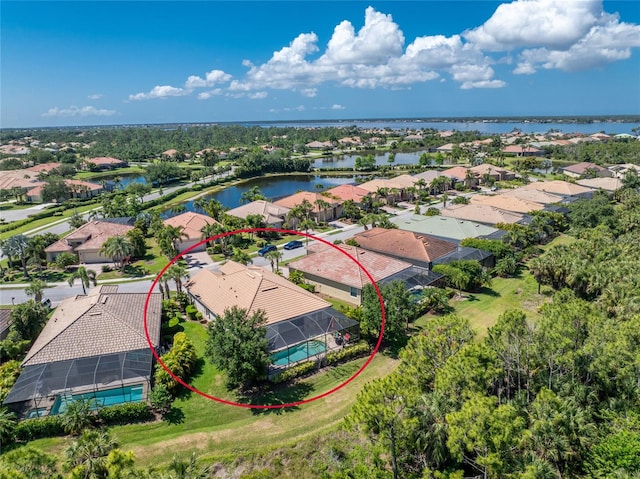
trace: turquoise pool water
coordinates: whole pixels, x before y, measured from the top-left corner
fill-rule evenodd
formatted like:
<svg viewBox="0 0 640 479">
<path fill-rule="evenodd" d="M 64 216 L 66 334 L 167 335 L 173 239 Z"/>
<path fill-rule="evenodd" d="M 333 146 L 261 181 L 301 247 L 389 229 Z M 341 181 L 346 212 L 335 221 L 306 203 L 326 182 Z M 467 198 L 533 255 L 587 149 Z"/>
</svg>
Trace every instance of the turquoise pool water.
<svg viewBox="0 0 640 479">
<path fill-rule="evenodd" d="M 326 347 L 324 343 L 316 340 L 304 343 L 285 350 L 280 351 L 270 356 L 272 364 L 281 366 L 307 359 L 307 358 L 326 351 Z"/>
<path fill-rule="evenodd" d="M 50 411 L 50 415 L 60 414 L 65 412 L 68 404 L 76 400 L 95 398 L 98 407 L 108 406 L 130 402 L 143 401 L 143 393 L 144 389 L 142 384 L 137 385 L 126 386 L 123 388 L 119 388 L 104 390 L 93 393 L 78 394 L 69 396 L 58 396 L 55 401 Z"/>
</svg>

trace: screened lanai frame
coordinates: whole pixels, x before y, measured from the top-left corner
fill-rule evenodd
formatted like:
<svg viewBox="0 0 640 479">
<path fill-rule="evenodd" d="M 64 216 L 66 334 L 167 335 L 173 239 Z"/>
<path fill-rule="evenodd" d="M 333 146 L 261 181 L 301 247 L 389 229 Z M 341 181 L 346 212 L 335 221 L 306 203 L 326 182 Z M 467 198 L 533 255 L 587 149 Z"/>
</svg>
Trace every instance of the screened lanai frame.
<svg viewBox="0 0 640 479">
<path fill-rule="evenodd" d="M 286 351 L 288 360 L 287 366 L 299 361 L 290 361 L 290 353 L 293 348 L 298 348 L 305 344 L 309 353 L 309 344 L 316 340 L 324 343 L 324 350 L 313 354 L 308 354 L 308 357 L 316 356 L 327 351 L 339 348 L 344 342 L 337 338 L 349 337 L 355 339 L 359 336 L 359 323 L 347 317 L 333 308 L 326 308 L 321 310 L 305 314 L 288 320 L 266 325 L 266 337 L 270 354 L 278 353 Z"/>
<path fill-rule="evenodd" d="M 407 290 L 423 288 L 437 284 L 444 277 L 443 275 L 415 265 L 385 278 L 378 283 L 381 284 L 385 284 L 396 280 L 403 281 Z"/>
<path fill-rule="evenodd" d="M 134 384 L 144 384 L 144 400 L 150 387 L 150 377 L 154 358 L 150 348 L 97 356 L 79 358 L 34 365 L 26 366 L 3 403 L 13 409 L 42 411 L 42 416 L 47 414 L 58 396 L 81 394 L 90 397 L 91 393 L 96 394 L 101 391 L 121 388 L 125 397 L 125 387 Z"/>
</svg>

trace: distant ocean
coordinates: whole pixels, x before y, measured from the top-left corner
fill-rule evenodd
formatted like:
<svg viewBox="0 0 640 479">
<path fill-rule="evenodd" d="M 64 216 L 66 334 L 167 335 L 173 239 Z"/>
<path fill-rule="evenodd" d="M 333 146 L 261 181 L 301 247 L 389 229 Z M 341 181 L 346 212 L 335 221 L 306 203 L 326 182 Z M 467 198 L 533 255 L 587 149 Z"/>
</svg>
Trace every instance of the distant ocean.
<svg viewBox="0 0 640 479">
<path fill-rule="evenodd" d="M 545 122 L 514 120 L 510 121 L 504 120 L 470 121 L 466 122 L 458 121 L 423 121 L 412 119 L 399 119 L 395 120 L 325 120 L 282 122 L 247 122 L 242 124 L 248 126 L 317 128 L 328 127 L 346 127 L 354 125 L 363 129 L 390 129 L 394 130 L 417 129 L 455 130 L 462 131 L 478 131 L 484 134 L 496 134 L 507 133 L 517 129 L 525 133 L 545 133 L 551 130 L 557 130 L 567 133 L 578 133 L 591 134 L 601 132 L 608 134 L 633 134 L 632 129 L 640 126 L 640 122 L 622 122 L 614 120 L 605 120 L 586 123 L 570 122 L 569 120 L 561 122 Z"/>
</svg>

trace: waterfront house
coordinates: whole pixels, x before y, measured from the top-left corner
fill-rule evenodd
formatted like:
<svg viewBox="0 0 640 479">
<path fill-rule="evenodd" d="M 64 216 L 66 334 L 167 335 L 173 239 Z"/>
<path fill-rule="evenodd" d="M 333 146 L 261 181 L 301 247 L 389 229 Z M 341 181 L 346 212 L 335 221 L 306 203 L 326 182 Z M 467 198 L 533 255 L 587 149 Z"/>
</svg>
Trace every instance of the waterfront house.
<svg viewBox="0 0 640 479">
<path fill-rule="evenodd" d="M 290 208 L 278 205 L 265 200 L 257 200 L 227 211 L 227 214 L 246 220 L 247 216 L 252 215 L 260 215 L 263 219 L 264 223 L 269 227 L 277 228 L 281 228 L 286 221 Z"/>
<path fill-rule="evenodd" d="M 86 159 L 86 163 L 92 168 L 103 170 L 110 170 L 128 166 L 126 161 L 110 157 L 95 157 L 95 158 Z"/>
<path fill-rule="evenodd" d="M 302 191 L 283 198 L 274 202 L 276 205 L 291 209 L 303 204 L 305 200 L 312 205 L 310 216 L 315 221 L 319 223 L 323 222 L 332 221 L 338 218 L 342 215 L 342 205 L 340 201 L 328 196 L 319 193 Z"/>
<path fill-rule="evenodd" d="M 558 172 L 573 178 L 602 177 L 609 177 L 613 176 L 612 172 L 606 168 L 600 166 L 590 162 L 583 162 L 558 168 Z"/>
<path fill-rule="evenodd" d="M 171 226 L 181 228 L 183 234 L 185 235 L 178 244 L 178 251 L 182 252 L 195 245 L 203 239 L 202 229 L 207 225 L 219 223 L 212 218 L 203 214 L 192 212 L 186 212 L 167 219 L 163 222 L 165 226 Z M 203 243 L 190 251 L 193 252 L 204 251 L 206 248 L 206 243 Z"/>
</svg>

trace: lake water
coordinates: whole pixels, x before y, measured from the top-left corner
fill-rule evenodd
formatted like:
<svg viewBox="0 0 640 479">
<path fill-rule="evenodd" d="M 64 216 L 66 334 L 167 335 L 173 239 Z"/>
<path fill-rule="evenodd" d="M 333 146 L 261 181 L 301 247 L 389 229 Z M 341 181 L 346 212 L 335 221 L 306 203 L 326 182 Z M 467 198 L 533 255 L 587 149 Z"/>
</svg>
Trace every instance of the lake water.
<svg viewBox="0 0 640 479">
<path fill-rule="evenodd" d="M 231 209 L 241 205 L 241 195 L 255 186 L 258 186 L 264 196 L 273 201 L 292 194 L 302 190 L 309 191 L 322 191 L 339 185 L 356 183 L 354 177 L 329 177 L 318 175 L 289 175 L 255 178 L 238 185 L 228 187 L 220 191 L 207 196 L 207 198 L 213 198 L 219 201 L 225 206 Z M 194 200 L 184 203 L 188 211 L 199 211 L 194 205 Z M 322 185 L 324 188 L 317 188 L 316 185 Z"/>
<path fill-rule="evenodd" d="M 364 153 L 354 155 L 349 155 L 337 156 L 315 159 L 312 165 L 313 168 L 323 169 L 332 168 L 353 168 L 357 157 L 366 155 Z M 406 164 L 417 164 L 420 155 L 426 151 L 418 151 L 416 152 L 400 152 L 396 153 L 395 160 L 394 162 L 388 162 L 389 152 L 382 154 L 373 155 L 377 165 L 381 166 L 386 165 L 392 166 Z"/>
<path fill-rule="evenodd" d="M 317 128 L 328 127 L 344 127 L 355 126 L 365 129 L 382 129 L 403 130 L 407 129 L 416 130 L 425 129 L 471 131 L 478 131 L 485 134 L 498 134 L 511 132 L 516 128 L 525 133 L 545 133 L 551 130 L 559 130 L 566 133 L 580 133 L 591 134 L 603 131 L 608 134 L 618 134 L 622 133 L 633 134 L 632 129 L 638 127 L 640 123 L 625 123 L 614 121 L 601 121 L 589 123 L 552 122 L 546 123 L 518 121 L 505 121 L 501 122 L 487 121 L 472 121 L 466 122 L 444 121 L 422 121 L 414 119 L 398 119 L 396 120 L 336 120 L 300 122 L 255 123 L 260 126 L 271 127 L 283 126 L 304 128 L 305 127 Z"/>
</svg>

